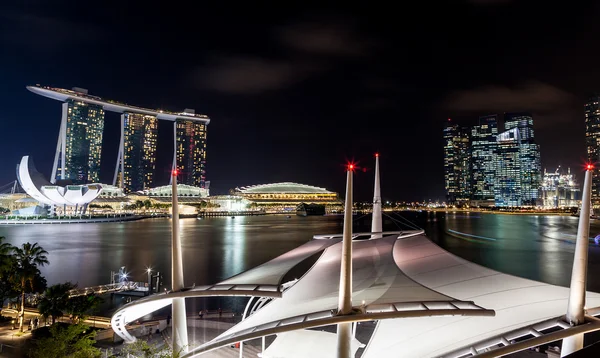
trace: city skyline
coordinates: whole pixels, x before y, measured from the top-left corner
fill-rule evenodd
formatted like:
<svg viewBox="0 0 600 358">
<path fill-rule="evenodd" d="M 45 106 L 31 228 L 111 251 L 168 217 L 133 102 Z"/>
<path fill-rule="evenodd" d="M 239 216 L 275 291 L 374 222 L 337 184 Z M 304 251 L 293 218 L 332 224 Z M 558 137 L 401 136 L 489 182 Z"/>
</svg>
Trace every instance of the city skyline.
<svg viewBox="0 0 600 358">
<path fill-rule="evenodd" d="M 7 148 L 0 153 L 0 184 L 14 180 L 14 167 L 22 155 L 31 154 L 42 173 L 50 173 L 53 157 L 45 143 L 47 137 L 55 138 L 61 109 L 22 90 L 26 84 L 41 83 L 64 88 L 83 87 L 98 96 L 123 99 L 144 107 L 169 109 L 194 108 L 216 119 L 211 126 L 206 176 L 214 193 L 225 193 L 236 186 L 270 182 L 293 181 L 344 191 L 338 177 L 346 160 L 356 159 L 371 173 L 370 155 L 379 151 L 388 171 L 382 174 L 382 186 L 390 188 L 385 194 L 391 200 L 443 199 L 444 194 L 441 128 L 448 117 L 460 124 L 489 113 L 527 111 L 536 118 L 536 138 L 543 149 L 542 168 L 569 167 L 577 175 L 586 159 L 584 104 L 589 95 L 600 88 L 600 74 L 593 59 L 599 50 L 590 45 L 600 32 L 596 20 L 600 6 L 592 1 L 556 7 L 535 2 L 501 1 L 464 1 L 441 3 L 433 16 L 426 5 L 407 5 L 407 19 L 400 21 L 388 11 L 349 9 L 292 9 L 269 17 L 265 12 L 249 18 L 244 11 L 204 9 L 199 12 L 182 6 L 166 9 L 128 4 L 117 15 L 111 9 L 82 4 L 76 8 L 59 3 L 31 6 L 3 3 L 0 10 L 7 30 L 0 40 L 6 54 L 0 58 L 1 67 L 9 69 L 1 84 L 0 140 Z M 111 137 L 101 154 L 101 182 L 112 182 L 119 141 Z M 158 154 L 155 179 L 168 178 L 171 159 Z M 105 133 L 119 131 L 119 115 L 105 114 Z M 171 137 L 172 126 L 159 122 L 158 143 Z M 365 189 L 358 189 L 357 199 L 368 200 L 371 194 Z M 158 56 L 147 56 L 149 49 L 160 49 Z M 368 175 L 360 175 L 355 180 L 368 182 Z M 507 21 L 527 26 L 506 27 Z M 560 29 L 551 25 L 560 22 Z"/>
</svg>

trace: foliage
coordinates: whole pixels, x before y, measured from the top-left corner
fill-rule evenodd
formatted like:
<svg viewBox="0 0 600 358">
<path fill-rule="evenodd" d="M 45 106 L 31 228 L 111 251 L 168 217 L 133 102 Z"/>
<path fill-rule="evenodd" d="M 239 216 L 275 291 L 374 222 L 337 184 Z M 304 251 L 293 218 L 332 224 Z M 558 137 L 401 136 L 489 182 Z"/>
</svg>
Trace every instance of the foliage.
<svg viewBox="0 0 600 358">
<path fill-rule="evenodd" d="M 68 300 L 66 310 L 72 317 L 76 322 L 78 322 L 84 319 L 86 312 L 94 310 L 103 302 L 102 298 L 93 294 L 85 295 L 72 297 Z"/>
<path fill-rule="evenodd" d="M 69 291 L 77 287 L 70 282 L 67 282 L 62 284 L 57 284 L 50 287 L 45 291 L 43 296 L 40 301 L 38 307 L 40 314 L 46 319 L 50 316 L 52 316 L 52 324 L 54 324 L 58 318 L 62 317 L 64 311 L 66 311 L 69 305 Z"/>
<path fill-rule="evenodd" d="M 146 341 L 139 339 L 133 343 L 126 345 L 122 352 L 125 356 L 130 355 L 141 358 L 177 358 L 181 356 L 181 352 L 172 352 L 171 348 L 167 346 L 158 347 L 158 346 L 151 345 Z"/>
<path fill-rule="evenodd" d="M 17 296 L 19 292 L 15 290 L 15 286 L 12 279 L 12 274 L 14 266 L 14 261 L 12 255 L 14 248 L 11 244 L 4 242 L 5 238 L 0 236 L 0 299 L 3 303 L 5 299 L 11 298 Z"/>
<path fill-rule="evenodd" d="M 24 309 L 25 297 L 25 293 L 32 292 L 38 292 L 46 288 L 46 281 L 39 271 L 38 266 L 43 266 L 49 264 L 47 257 L 48 252 L 36 244 L 25 243 L 20 247 L 14 247 L 12 251 L 14 259 L 12 271 L 13 282 L 18 290 L 21 294 L 21 313 Z M 21 317 L 20 322 L 19 330 L 23 332 L 23 320 Z"/>
<path fill-rule="evenodd" d="M 57 358 L 68 357 L 77 358 L 100 357 L 102 351 L 92 346 L 95 342 L 94 337 L 96 333 L 88 327 L 80 324 L 66 326 L 60 325 L 53 325 L 49 328 L 50 336 L 46 338 L 42 338 L 36 341 L 34 348 L 29 353 L 29 357 L 34 358 Z"/>
</svg>

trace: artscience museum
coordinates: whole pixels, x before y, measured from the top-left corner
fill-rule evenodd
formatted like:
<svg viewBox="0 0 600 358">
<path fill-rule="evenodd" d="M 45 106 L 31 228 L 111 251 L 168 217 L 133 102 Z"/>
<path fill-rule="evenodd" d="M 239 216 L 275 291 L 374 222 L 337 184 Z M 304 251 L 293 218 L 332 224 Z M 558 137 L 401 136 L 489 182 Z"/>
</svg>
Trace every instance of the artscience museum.
<svg viewBox="0 0 600 358">
<path fill-rule="evenodd" d="M 24 156 L 21 160 L 17 167 L 17 178 L 21 186 L 25 191 L 29 195 L 40 203 L 40 205 L 29 208 L 19 210 L 17 214 L 26 215 L 30 213 L 33 215 L 38 215 L 46 211 L 46 214 L 55 214 L 58 210 L 64 214 L 68 213 L 75 214 L 85 214 L 88 204 L 99 196 L 102 190 L 102 185 L 97 184 L 72 185 L 67 182 L 58 182 L 55 184 L 50 183 L 42 174 L 38 172 L 33 162 L 29 156 Z"/>
</svg>

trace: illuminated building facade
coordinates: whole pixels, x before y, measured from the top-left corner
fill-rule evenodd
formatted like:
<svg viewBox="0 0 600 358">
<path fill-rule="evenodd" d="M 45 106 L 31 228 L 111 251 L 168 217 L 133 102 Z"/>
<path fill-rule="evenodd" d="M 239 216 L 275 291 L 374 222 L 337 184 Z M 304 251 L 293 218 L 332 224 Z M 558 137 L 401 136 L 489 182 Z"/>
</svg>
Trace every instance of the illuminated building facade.
<svg viewBox="0 0 600 358">
<path fill-rule="evenodd" d="M 444 129 L 444 161 L 445 181 L 446 199 L 448 204 L 453 205 L 469 201 L 471 193 L 471 181 L 470 177 L 471 167 L 471 162 L 469 133 L 468 129 L 452 123 L 449 119 Z"/>
<path fill-rule="evenodd" d="M 575 177 L 568 168 L 567 174 L 562 174 L 560 166 L 555 172 L 544 172 L 542 184 L 540 191 L 540 195 L 543 207 L 549 209 L 558 208 L 579 207 L 580 193 L 581 193 L 579 185 L 576 181 Z"/>
<path fill-rule="evenodd" d="M 99 182 L 102 142 L 104 126 L 104 109 L 100 106 L 75 100 L 67 100 L 63 105 L 63 122 L 59 136 L 64 142 L 57 151 L 55 160 L 58 164 L 52 176 L 54 183 L 57 179 L 70 180 L 75 184 L 95 183 Z"/>
<path fill-rule="evenodd" d="M 71 179 L 74 183 L 99 182 L 100 160 L 105 111 L 121 113 L 121 135 L 118 156 L 112 184 L 128 192 L 147 189 L 154 182 L 158 120 L 166 120 L 175 123 L 174 136 L 173 169 L 179 168 L 182 176 L 180 182 L 198 187 L 209 188 L 205 176 L 206 152 L 206 129 L 210 121 L 208 116 L 196 113 L 191 109 L 186 109 L 182 112 L 174 112 L 163 110 L 155 110 L 131 105 L 90 95 L 86 89 L 76 87 L 71 90 L 46 86 L 26 86 L 29 91 L 42 96 L 63 102 L 62 120 L 51 178 L 53 184 L 59 179 Z M 175 165 L 178 159 L 182 165 Z"/>
<path fill-rule="evenodd" d="M 497 146 L 495 162 L 496 166 L 495 185 L 494 184 L 495 198 L 495 205 L 502 207 L 522 206 L 521 185 L 521 164 L 519 146 L 519 128 L 514 128 L 501 133 L 497 137 Z"/>
<path fill-rule="evenodd" d="M 178 177 L 178 182 L 184 184 L 204 188 L 206 179 L 205 175 L 206 155 L 206 132 L 207 126 L 205 122 L 200 122 L 195 120 L 179 119 L 175 122 L 176 158 Z"/>
<path fill-rule="evenodd" d="M 280 183 L 266 184 L 236 188 L 230 191 L 231 195 L 242 197 L 250 202 L 250 208 L 260 208 L 274 212 L 295 211 L 297 206 L 302 203 L 313 204 L 321 204 L 325 205 L 327 211 L 331 211 L 341 209 L 341 202 L 337 193 L 329 191 L 324 188 L 289 182 L 284 182 Z"/>
<path fill-rule="evenodd" d="M 520 168 L 520 188 L 522 205 L 536 205 L 538 201 L 539 191 L 541 184 L 541 173 L 540 150 L 539 145 L 535 143 L 534 137 L 533 118 L 530 113 L 506 113 L 504 117 L 506 130 L 510 130 L 514 128 L 518 128 L 518 137 Z"/>
<path fill-rule="evenodd" d="M 593 95 L 587 102 L 584 107 L 585 116 L 586 134 L 587 160 L 591 163 L 597 166 L 600 162 L 600 95 Z M 594 170 L 592 174 L 592 204 L 597 208 L 600 204 L 600 174 L 598 170 Z"/>
<path fill-rule="evenodd" d="M 471 178 L 472 201 L 482 202 L 493 201 L 495 197 L 494 187 L 496 172 L 496 165 L 495 161 L 497 145 L 496 137 L 498 134 L 498 124 L 497 115 L 490 115 L 480 117 L 477 125 L 473 126 L 471 130 L 471 159 L 472 163 Z"/>
<path fill-rule="evenodd" d="M 122 186 L 126 192 L 134 192 L 150 188 L 153 183 L 156 163 L 156 150 L 158 127 L 158 119 L 154 116 L 132 113 L 125 113 L 121 116 L 124 129 L 123 182 Z"/>
</svg>

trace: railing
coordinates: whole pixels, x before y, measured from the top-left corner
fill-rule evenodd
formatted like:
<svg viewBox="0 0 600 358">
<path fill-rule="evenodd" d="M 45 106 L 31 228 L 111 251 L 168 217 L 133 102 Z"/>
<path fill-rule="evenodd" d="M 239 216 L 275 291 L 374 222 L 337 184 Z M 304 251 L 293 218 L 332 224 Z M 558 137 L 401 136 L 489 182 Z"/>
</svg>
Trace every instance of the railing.
<svg viewBox="0 0 600 358">
<path fill-rule="evenodd" d="M 125 281 L 112 284 L 100 285 L 91 287 L 81 288 L 74 289 L 69 291 L 69 296 L 73 297 L 91 294 L 101 294 L 114 292 L 131 291 L 140 291 L 144 292 L 148 291 L 148 287 L 144 287 L 145 282 L 139 282 Z"/>
</svg>

